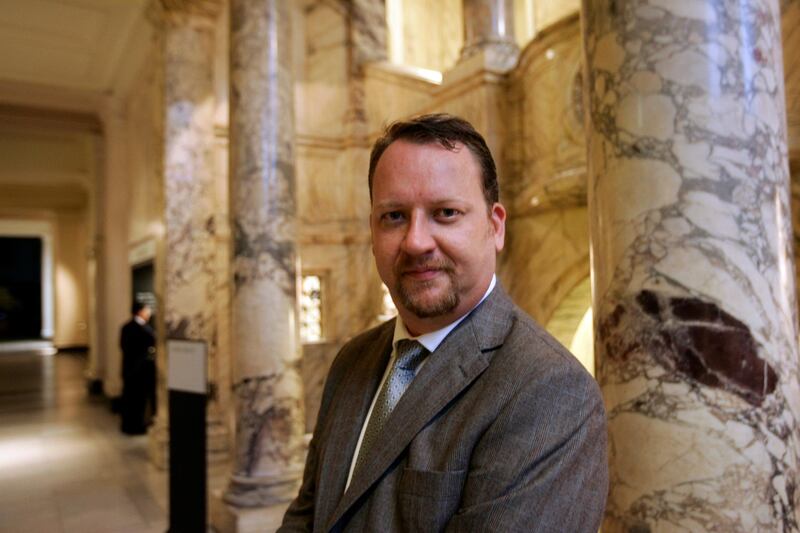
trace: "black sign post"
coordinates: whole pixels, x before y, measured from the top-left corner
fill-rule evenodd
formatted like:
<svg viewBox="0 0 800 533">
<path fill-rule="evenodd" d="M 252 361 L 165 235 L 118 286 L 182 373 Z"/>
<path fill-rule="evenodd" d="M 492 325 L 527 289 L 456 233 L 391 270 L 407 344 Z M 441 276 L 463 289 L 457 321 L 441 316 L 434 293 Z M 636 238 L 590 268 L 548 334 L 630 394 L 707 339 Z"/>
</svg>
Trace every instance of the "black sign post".
<svg viewBox="0 0 800 533">
<path fill-rule="evenodd" d="M 205 342 L 188 340 L 167 340 L 169 407 L 169 526 L 168 533 L 186 533 L 205 532 L 207 523 L 206 432 L 207 375 L 206 362 L 207 347 Z"/>
</svg>

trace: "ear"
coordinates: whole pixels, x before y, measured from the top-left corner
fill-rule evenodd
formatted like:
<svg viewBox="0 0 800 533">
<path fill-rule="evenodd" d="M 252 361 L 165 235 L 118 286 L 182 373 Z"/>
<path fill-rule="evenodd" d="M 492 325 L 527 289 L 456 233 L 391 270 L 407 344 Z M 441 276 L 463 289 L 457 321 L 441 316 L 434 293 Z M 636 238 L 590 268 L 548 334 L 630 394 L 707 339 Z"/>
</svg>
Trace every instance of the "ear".
<svg viewBox="0 0 800 533">
<path fill-rule="evenodd" d="M 496 252 L 500 252 L 504 248 L 505 232 L 505 223 L 507 215 L 506 211 L 503 205 L 496 201 L 491 208 L 490 213 L 490 220 L 492 235 L 494 239 Z"/>
</svg>

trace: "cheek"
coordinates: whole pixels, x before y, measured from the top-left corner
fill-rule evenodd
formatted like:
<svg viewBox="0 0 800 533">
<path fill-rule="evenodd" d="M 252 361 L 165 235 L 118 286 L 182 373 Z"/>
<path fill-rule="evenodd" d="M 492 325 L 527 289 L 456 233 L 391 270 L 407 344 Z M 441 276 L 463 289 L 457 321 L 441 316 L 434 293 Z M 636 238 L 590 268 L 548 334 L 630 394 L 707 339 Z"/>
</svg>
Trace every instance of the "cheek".
<svg viewBox="0 0 800 533">
<path fill-rule="evenodd" d="M 384 238 L 377 241 L 373 240 L 372 247 L 372 251 L 379 271 L 382 272 L 387 268 L 391 268 L 396 256 L 396 248 L 389 240 Z"/>
</svg>

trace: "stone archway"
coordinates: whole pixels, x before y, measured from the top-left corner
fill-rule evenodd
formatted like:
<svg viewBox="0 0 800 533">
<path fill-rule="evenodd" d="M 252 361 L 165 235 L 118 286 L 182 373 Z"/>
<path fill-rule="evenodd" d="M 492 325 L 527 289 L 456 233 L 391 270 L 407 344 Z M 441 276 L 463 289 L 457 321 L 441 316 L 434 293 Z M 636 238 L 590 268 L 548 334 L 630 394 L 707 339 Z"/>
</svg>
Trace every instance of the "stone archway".
<svg viewBox="0 0 800 533">
<path fill-rule="evenodd" d="M 573 353 L 592 375 L 594 375 L 594 343 L 592 311 L 591 284 L 591 278 L 587 276 L 570 291 L 557 306 L 545 327 L 553 336 Z"/>
</svg>

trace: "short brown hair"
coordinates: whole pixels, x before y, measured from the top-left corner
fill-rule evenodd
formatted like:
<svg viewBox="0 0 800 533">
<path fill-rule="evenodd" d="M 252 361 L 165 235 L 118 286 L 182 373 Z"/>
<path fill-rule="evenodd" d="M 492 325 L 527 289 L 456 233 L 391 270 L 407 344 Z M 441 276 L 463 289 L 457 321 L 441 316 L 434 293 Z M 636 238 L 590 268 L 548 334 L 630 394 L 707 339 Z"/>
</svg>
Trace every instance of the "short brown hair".
<svg viewBox="0 0 800 533">
<path fill-rule="evenodd" d="M 467 120 L 448 114 L 440 113 L 423 115 L 404 121 L 396 121 L 388 126 L 381 137 L 376 140 L 371 151 L 368 176 L 370 199 L 372 199 L 372 190 L 373 178 L 379 159 L 390 144 L 397 140 L 403 140 L 418 144 L 438 143 L 446 149 L 454 151 L 456 141 L 466 146 L 476 159 L 481 169 L 482 187 L 488 207 L 499 201 L 499 188 L 495 163 L 485 140 Z"/>
</svg>

